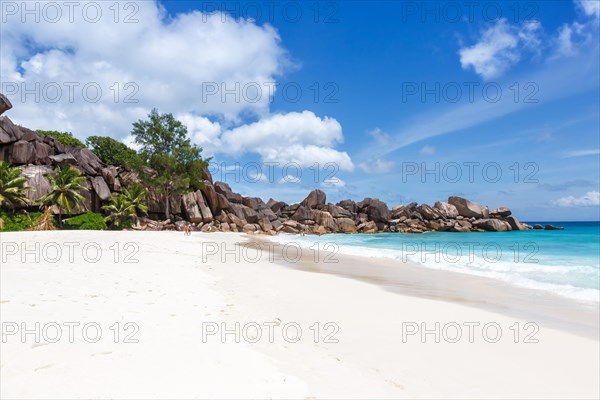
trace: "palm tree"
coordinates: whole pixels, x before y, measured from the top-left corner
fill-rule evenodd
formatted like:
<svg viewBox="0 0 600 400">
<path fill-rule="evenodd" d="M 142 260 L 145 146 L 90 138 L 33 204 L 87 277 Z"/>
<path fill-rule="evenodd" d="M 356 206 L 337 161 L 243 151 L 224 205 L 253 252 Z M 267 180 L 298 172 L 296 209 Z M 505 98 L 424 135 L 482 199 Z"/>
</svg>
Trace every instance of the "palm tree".
<svg viewBox="0 0 600 400">
<path fill-rule="evenodd" d="M 105 218 L 106 221 L 111 223 L 114 228 L 121 228 L 125 226 L 130 220 L 131 222 L 131 217 L 135 215 L 135 207 L 128 199 L 125 195 L 121 194 L 122 195 L 112 196 L 110 199 L 110 204 L 101 207 L 110 214 Z"/>
<path fill-rule="evenodd" d="M 146 191 L 142 185 L 138 183 L 134 183 L 134 184 L 127 188 L 122 191 L 126 199 L 130 202 L 133 207 L 134 212 L 137 217 L 138 213 L 147 214 L 148 210 L 148 206 L 145 204 L 146 196 Z"/>
<path fill-rule="evenodd" d="M 14 206 L 19 203 L 25 203 L 30 202 L 26 196 L 25 192 L 31 188 L 25 185 L 28 179 L 22 175 L 22 172 L 19 168 L 11 167 L 9 163 L 0 160 L 0 206 L 8 206 L 12 208 L 14 213 Z"/>
<path fill-rule="evenodd" d="M 49 193 L 40 198 L 40 202 L 47 207 L 54 205 L 59 206 L 59 222 L 62 226 L 62 211 L 63 209 L 69 213 L 75 208 L 81 210 L 82 208 L 84 197 L 80 192 L 89 190 L 84 185 L 86 178 L 81 175 L 80 171 L 67 164 L 58 166 L 53 175 L 48 175 L 51 185 L 51 189 Z"/>
</svg>

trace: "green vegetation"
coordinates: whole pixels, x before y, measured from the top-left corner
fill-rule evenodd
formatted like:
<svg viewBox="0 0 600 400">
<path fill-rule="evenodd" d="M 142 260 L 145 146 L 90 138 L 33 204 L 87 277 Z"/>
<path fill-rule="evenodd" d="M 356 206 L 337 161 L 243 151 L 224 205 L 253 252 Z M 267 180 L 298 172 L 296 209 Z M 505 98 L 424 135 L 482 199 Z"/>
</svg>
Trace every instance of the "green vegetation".
<svg viewBox="0 0 600 400">
<path fill-rule="evenodd" d="M 148 186 L 165 195 L 165 203 L 166 217 L 170 218 L 170 208 L 168 199 L 171 195 L 189 190 L 196 190 L 202 188 L 203 172 L 207 166 L 209 160 L 203 160 L 201 156 L 202 148 L 192 144 L 187 135 L 187 128 L 171 114 L 159 114 L 157 110 L 153 109 L 148 116 L 148 120 L 140 120 L 134 123 L 132 132 L 135 142 L 141 146 L 140 155 L 145 162 L 153 171 L 150 173 L 140 170 L 140 176 Z"/>
<path fill-rule="evenodd" d="M 51 185 L 51 191 L 47 194 L 41 197 L 40 202 L 47 207 L 54 205 L 59 205 L 59 222 L 62 226 L 62 211 L 63 209 L 69 213 L 75 208 L 81 210 L 84 198 L 80 192 L 89 190 L 84 185 L 86 178 L 75 168 L 69 165 L 59 165 L 56 169 L 53 175 L 48 175 Z"/>
<path fill-rule="evenodd" d="M 73 217 L 65 219 L 63 229 L 86 230 L 105 230 L 107 227 L 104 216 L 100 214 L 92 212 L 86 212 L 86 213 Z"/>
<path fill-rule="evenodd" d="M 27 230 L 33 227 L 35 221 L 43 214 L 40 212 L 36 212 L 26 213 L 28 212 L 7 213 L 3 210 L 0 209 L 0 219 L 3 223 L 2 231 L 20 231 Z"/>
<path fill-rule="evenodd" d="M 139 169 L 144 163 L 142 159 L 135 150 L 131 149 L 121 142 L 109 137 L 91 136 L 86 139 L 86 143 L 90 150 L 99 157 L 101 161 L 108 165 L 120 166 L 129 169 Z"/>
<path fill-rule="evenodd" d="M 136 216 L 140 214 L 147 214 L 148 210 L 148 206 L 145 204 L 146 198 L 146 191 L 141 184 L 135 183 L 129 187 L 123 190 L 123 194 L 126 200 L 133 206 L 133 210 Z"/>
<path fill-rule="evenodd" d="M 112 196 L 108 205 L 103 206 L 103 209 L 107 211 L 110 214 L 105 218 L 106 222 L 110 222 L 113 229 L 123 229 L 131 226 L 132 219 L 135 214 L 135 206 L 129 201 L 125 195 L 119 194 L 121 195 Z"/>
<path fill-rule="evenodd" d="M 51 185 L 50 192 L 35 201 L 30 201 L 25 194 L 29 188 L 21 170 L 5 162 L 0 162 L 0 230 L 44 230 L 55 229 L 54 206 L 58 206 L 58 224 L 65 229 L 107 229 L 106 221 L 116 230 L 131 226 L 135 218 L 148 213 L 147 189 L 164 196 L 166 218 L 170 217 L 169 196 L 201 189 L 209 159 L 201 158 L 202 148 L 192 144 L 187 134 L 187 127 L 170 114 L 160 114 L 154 108 L 145 120 L 134 122 L 131 133 L 140 148 L 139 153 L 111 137 L 91 136 L 83 143 L 68 132 L 38 130 L 40 135 L 53 137 L 63 145 L 84 147 L 88 146 L 104 164 L 121 167 L 138 174 L 142 182 L 131 185 L 121 193 L 110 198 L 109 203 L 102 207 L 108 216 L 90 212 L 66 219 L 63 227 L 63 211 L 70 215 L 83 210 L 83 206 L 86 177 L 77 169 L 67 164 L 59 165 L 54 172 L 47 175 Z M 15 206 L 38 204 L 46 209 L 44 213 L 14 212 Z M 11 216 L 4 210 L 13 210 Z"/>
<path fill-rule="evenodd" d="M 73 136 L 72 133 L 68 132 L 49 131 L 43 130 L 37 130 L 38 133 L 43 136 L 50 136 L 54 138 L 59 142 L 63 144 L 63 145 L 72 146 L 86 147 L 85 144 L 78 139 Z"/>
<path fill-rule="evenodd" d="M 28 201 L 25 193 L 29 188 L 26 186 L 27 178 L 22 175 L 22 172 L 19 168 L 13 167 L 8 163 L 0 160 L 0 206 L 5 206 L 14 209 L 15 206 L 20 203 L 27 203 Z"/>
</svg>

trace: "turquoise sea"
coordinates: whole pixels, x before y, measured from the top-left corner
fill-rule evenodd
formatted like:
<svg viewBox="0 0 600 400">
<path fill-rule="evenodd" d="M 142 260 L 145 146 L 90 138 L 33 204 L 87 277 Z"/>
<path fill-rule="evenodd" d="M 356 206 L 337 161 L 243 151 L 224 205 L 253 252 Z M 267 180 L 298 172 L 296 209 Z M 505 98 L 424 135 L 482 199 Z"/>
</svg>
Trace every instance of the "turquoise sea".
<svg viewBox="0 0 600 400">
<path fill-rule="evenodd" d="M 600 222 L 550 222 L 556 226 L 564 226 L 564 231 L 531 230 L 527 231 L 471 233 L 431 232 L 420 234 L 387 233 L 368 235 L 357 234 L 305 235 L 279 235 L 275 240 L 288 243 L 294 242 L 303 247 L 315 248 L 315 242 L 323 250 L 355 255 L 413 261 L 429 268 L 446 270 L 498 279 L 518 286 L 549 291 L 567 297 L 585 302 L 600 303 Z M 538 223 L 545 225 L 545 221 L 529 221 L 531 225 Z"/>
</svg>

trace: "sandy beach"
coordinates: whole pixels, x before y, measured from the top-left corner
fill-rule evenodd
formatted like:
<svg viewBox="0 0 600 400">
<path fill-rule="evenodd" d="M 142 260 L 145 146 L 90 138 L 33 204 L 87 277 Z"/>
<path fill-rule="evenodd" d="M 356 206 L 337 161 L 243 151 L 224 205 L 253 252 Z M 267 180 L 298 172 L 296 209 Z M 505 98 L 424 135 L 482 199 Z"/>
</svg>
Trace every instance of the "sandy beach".
<svg viewBox="0 0 600 400">
<path fill-rule="evenodd" d="M 566 301 L 459 274 L 422 269 L 418 266 L 373 259 L 309 252 L 270 246 L 263 238 L 234 233 L 194 233 L 187 237 L 178 232 L 123 232 L 62 231 L 1 233 L 0 314 L 2 325 L 0 372 L 2 398 L 505 398 L 598 398 L 600 369 L 597 309 L 575 308 L 570 312 Z"/>
</svg>

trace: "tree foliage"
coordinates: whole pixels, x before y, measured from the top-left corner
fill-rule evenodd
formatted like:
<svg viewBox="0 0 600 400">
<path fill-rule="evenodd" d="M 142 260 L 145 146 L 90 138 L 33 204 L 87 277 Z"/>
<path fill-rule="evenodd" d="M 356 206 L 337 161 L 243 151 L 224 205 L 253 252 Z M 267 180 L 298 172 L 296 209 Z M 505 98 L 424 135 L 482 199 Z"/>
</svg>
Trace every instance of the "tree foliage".
<svg viewBox="0 0 600 400">
<path fill-rule="evenodd" d="M 129 201 L 125 195 L 121 194 L 110 197 L 109 204 L 101 207 L 108 212 L 108 216 L 105 218 L 106 222 L 110 222 L 113 228 L 118 229 L 122 229 L 131 225 L 132 220 L 135 215 L 135 206 Z"/>
<path fill-rule="evenodd" d="M 27 203 L 28 201 L 25 192 L 31 188 L 26 186 L 27 178 L 22 175 L 22 172 L 19 168 L 13 167 L 8 163 L 0 160 L 0 206 L 10 207 L 14 209 L 14 206 L 21 203 Z"/>
<path fill-rule="evenodd" d="M 196 190 L 202 188 L 203 173 L 209 162 L 201 157 L 202 148 L 192 144 L 187 134 L 186 126 L 174 118 L 172 114 L 160 114 L 154 109 L 148 114 L 148 119 L 135 122 L 131 133 L 136 143 L 141 146 L 140 155 L 144 161 L 152 170 L 143 169 L 141 175 L 147 185 L 156 188 L 158 192 L 164 194 L 167 218 L 170 216 L 168 197 L 175 193 L 181 193 L 188 190 Z"/>
<path fill-rule="evenodd" d="M 84 185 L 86 178 L 81 175 L 80 171 L 70 165 L 64 164 L 57 167 L 53 174 L 48 175 L 51 185 L 51 189 L 49 193 L 41 197 L 40 201 L 44 206 L 49 207 L 56 204 L 59 208 L 59 221 L 62 225 L 62 209 L 70 213 L 74 209 L 82 209 L 83 202 L 84 198 L 80 192 L 89 190 Z"/>
<path fill-rule="evenodd" d="M 72 133 L 68 132 L 51 131 L 43 130 L 36 131 L 43 136 L 50 136 L 56 139 L 56 140 L 64 145 L 71 146 L 86 147 L 85 144 L 78 139 L 73 136 Z"/>
<path fill-rule="evenodd" d="M 91 136 L 86 139 L 86 144 L 95 155 L 99 157 L 101 161 L 108 165 L 120 166 L 129 169 L 138 169 L 143 163 L 142 158 L 138 155 L 136 151 L 130 148 L 123 143 L 116 140 L 110 137 L 95 136 Z"/>
<path fill-rule="evenodd" d="M 128 201 L 132 204 L 134 211 L 136 215 L 143 214 L 147 214 L 148 210 L 148 206 L 146 204 L 146 199 L 147 193 L 143 186 L 138 183 L 133 183 L 130 187 L 123 189 L 123 194 Z"/>
</svg>

